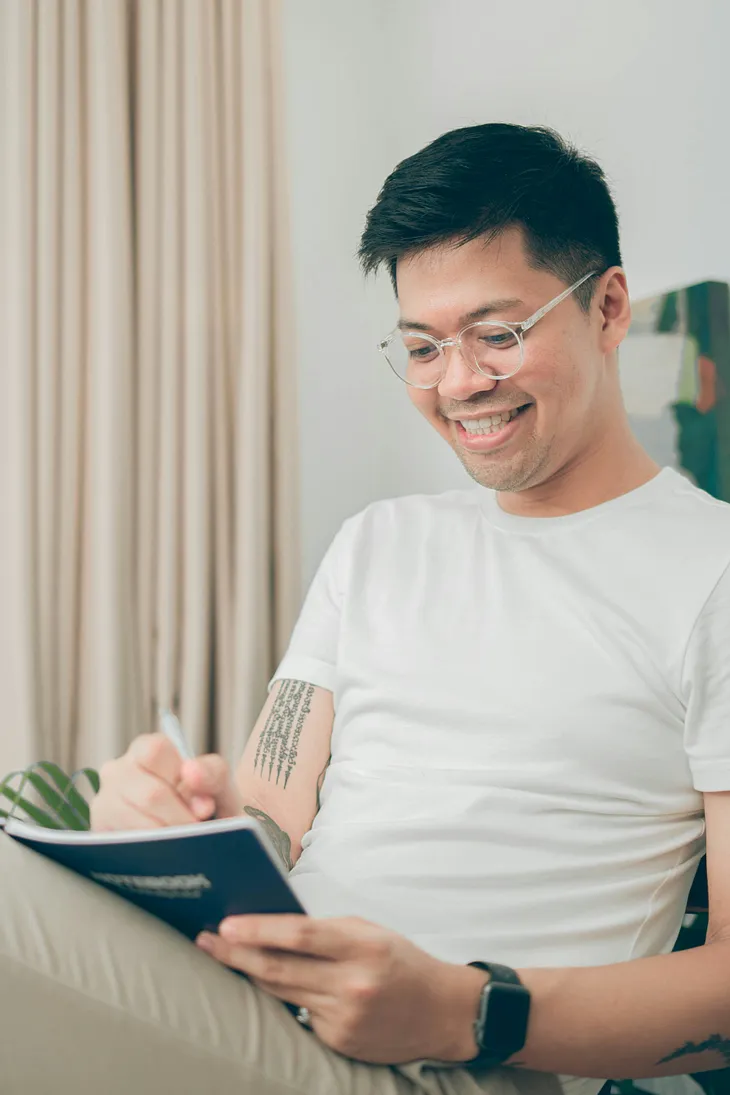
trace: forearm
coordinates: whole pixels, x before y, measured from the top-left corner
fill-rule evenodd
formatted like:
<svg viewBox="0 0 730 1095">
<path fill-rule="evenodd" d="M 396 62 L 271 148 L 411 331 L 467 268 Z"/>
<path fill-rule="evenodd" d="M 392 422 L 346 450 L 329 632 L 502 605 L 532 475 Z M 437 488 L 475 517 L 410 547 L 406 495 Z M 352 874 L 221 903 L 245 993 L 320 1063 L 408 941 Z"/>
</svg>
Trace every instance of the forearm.
<svg viewBox="0 0 730 1095">
<path fill-rule="evenodd" d="M 261 825 L 278 855 L 284 868 L 289 871 L 293 868 L 301 853 L 301 840 L 292 840 L 291 834 L 265 810 L 257 803 L 250 801 L 245 803 L 243 807 L 244 813 L 253 818 Z"/>
<path fill-rule="evenodd" d="M 320 780 L 313 794 L 313 802 L 307 806 L 306 796 L 300 795 L 292 799 L 274 791 L 267 794 L 266 788 L 257 787 L 258 794 L 254 793 L 249 781 L 248 787 L 244 782 L 241 792 L 244 813 L 258 821 L 266 833 L 286 869 L 291 870 L 301 855 L 303 836 L 308 832 L 319 809 L 319 787 L 327 766 L 325 763 Z"/>
<path fill-rule="evenodd" d="M 599 967 L 517 970 L 532 999 L 527 1041 L 522 1050 L 504 1064 L 542 1071 L 589 1077 L 627 1079 L 676 1075 L 730 1067 L 730 939 L 689 950 Z M 464 1056 L 473 1055 L 476 1047 L 465 1031 Z M 473 1000 L 473 985 L 465 979 L 464 997 Z"/>
</svg>

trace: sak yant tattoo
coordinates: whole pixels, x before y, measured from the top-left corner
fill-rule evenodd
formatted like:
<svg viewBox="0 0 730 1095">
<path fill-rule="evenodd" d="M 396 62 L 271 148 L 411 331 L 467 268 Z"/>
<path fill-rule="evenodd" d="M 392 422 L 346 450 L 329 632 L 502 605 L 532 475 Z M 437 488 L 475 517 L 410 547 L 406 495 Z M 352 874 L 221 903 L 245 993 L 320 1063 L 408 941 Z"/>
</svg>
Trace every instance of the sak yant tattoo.
<svg viewBox="0 0 730 1095">
<path fill-rule="evenodd" d="M 730 1067 L 730 1038 L 723 1037 L 719 1034 L 713 1034 L 707 1039 L 699 1043 L 688 1042 L 666 1057 L 661 1059 L 658 1064 L 665 1063 L 684 1056 L 697 1054 L 707 1051 L 715 1051 L 723 1056 L 725 1063 L 725 1067 Z"/>
<path fill-rule="evenodd" d="M 257 820 L 264 828 L 275 849 L 287 870 L 291 871 L 293 867 L 291 855 L 291 840 L 288 834 L 280 828 L 272 818 L 264 812 L 256 808 L 246 805 L 244 808 L 244 812 Z"/>
<path fill-rule="evenodd" d="M 311 701 L 314 694 L 314 686 L 303 681 L 285 680 L 282 684 L 259 739 L 254 760 L 254 771 L 258 771 L 261 776 L 286 787 L 296 763 L 299 740 L 304 722 L 311 709 Z"/>
</svg>

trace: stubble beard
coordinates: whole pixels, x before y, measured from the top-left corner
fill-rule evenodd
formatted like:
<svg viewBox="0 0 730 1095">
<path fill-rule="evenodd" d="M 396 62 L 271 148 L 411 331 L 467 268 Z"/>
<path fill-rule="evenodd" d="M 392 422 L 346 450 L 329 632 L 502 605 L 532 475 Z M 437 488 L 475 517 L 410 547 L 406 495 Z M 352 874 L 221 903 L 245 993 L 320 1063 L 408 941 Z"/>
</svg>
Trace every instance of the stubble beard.
<svg viewBox="0 0 730 1095">
<path fill-rule="evenodd" d="M 535 438 L 530 438 L 522 446 L 518 452 L 509 457 L 493 454 L 481 455 L 463 450 L 458 444 L 453 445 L 456 454 L 470 478 L 480 486 L 500 492 L 517 492 L 528 488 L 541 480 L 541 473 L 548 462 L 547 446 L 539 444 Z"/>
</svg>

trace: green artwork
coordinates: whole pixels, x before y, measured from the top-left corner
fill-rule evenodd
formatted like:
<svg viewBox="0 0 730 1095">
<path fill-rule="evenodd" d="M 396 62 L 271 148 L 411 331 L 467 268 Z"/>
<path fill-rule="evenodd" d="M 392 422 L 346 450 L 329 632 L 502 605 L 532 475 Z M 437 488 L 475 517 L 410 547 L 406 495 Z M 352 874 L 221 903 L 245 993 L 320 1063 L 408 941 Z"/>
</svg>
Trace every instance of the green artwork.
<svg viewBox="0 0 730 1095">
<path fill-rule="evenodd" d="M 704 282 L 634 302 L 632 326 L 619 352 L 622 389 L 633 430 L 652 457 L 662 465 L 671 465 L 713 496 L 730 502 L 730 287 L 724 282 Z"/>
</svg>

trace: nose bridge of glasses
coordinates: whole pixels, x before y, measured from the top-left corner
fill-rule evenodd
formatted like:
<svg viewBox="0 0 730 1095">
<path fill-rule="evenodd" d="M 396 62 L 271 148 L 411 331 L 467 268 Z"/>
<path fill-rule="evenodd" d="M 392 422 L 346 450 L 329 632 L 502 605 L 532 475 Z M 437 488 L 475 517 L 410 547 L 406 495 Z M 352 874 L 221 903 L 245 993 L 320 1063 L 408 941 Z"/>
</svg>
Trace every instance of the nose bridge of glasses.
<svg viewBox="0 0 730 1095">
<path fill-rule="evenodd" d="M 442 367 L 442 377 L 449 371 L 452 358 L 446 353 L 446 349 L 452 349 L 457 351 L 454 357 L 473 374 L 479 372 L 474 358 L 467 347 L 463 344 L 460 336 L 448 338 L 441 340 L 436 340 L 441 351 Z"/>
</svg>

